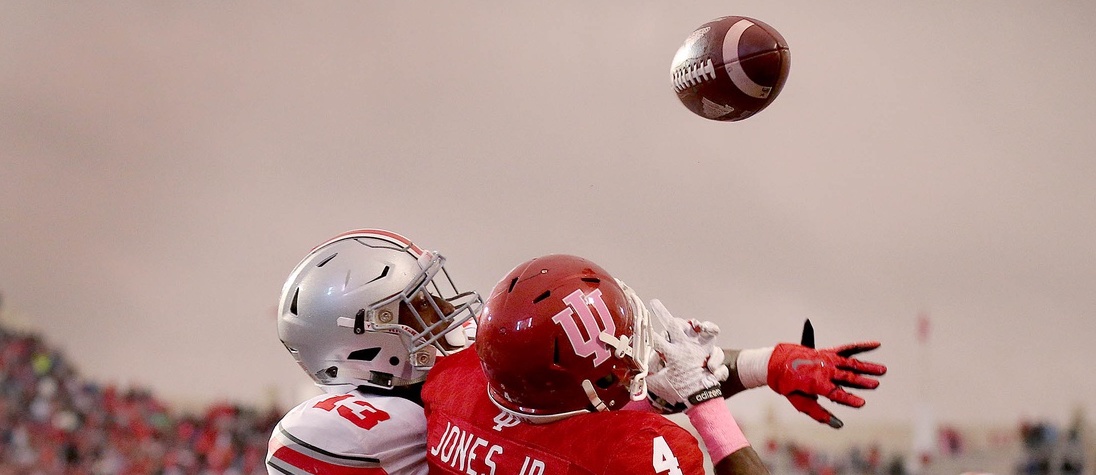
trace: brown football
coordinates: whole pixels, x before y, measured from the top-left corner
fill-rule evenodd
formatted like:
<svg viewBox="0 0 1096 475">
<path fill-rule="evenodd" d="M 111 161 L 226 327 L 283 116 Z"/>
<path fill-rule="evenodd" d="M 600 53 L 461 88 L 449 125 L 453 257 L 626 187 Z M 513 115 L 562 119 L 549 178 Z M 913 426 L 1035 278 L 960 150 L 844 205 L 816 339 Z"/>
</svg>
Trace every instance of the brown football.
<svg viewBox="0 0 1096 475">
<path fill-rule="evenodd" d="M 782 35 L 768 24 L 752 18 L 737 16 L 725 16 L 703 24 L 689 35 L 674 56 L 671 67 L 672 86 L 680 101 L 691 111 L 705 118 L 720 121 L 739 121 L 754 115 L 772 103 L 784 86 L 790 70 L 790 49 Z"/>
</svg>

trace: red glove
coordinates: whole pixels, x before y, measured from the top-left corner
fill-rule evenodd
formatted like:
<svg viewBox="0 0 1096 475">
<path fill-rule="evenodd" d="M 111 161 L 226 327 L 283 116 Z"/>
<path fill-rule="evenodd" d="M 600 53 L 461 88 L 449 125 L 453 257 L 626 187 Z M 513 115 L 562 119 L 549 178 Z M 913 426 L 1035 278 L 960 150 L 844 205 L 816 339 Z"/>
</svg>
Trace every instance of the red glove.
<svg viewBox="0 0 1096 475">
<path fill-rule="evenodd" d="M 876 341 L 859 342 L 832 348 L 818 350 L 813 348 L 813 331 L 808 320 L 804 330 L 803 345 L 783 343 L 775 347 L 768 363 L 767 383 L 776 392 L 786 396 L 795 408 L 816 420 L 838 429 L 844 424 L 819 404 L 818 399 L 820 395 L 837 403 L 857 408 L 866 404 L 863 398 L 847 392 L 842 388 L 875 389 L 879 384 L 878 380 L 867 376 L 880 376 L 886 373 L 885 365 L 859 360 L 850 356 L 878 348 L 881 343 Z"/>
</svg>

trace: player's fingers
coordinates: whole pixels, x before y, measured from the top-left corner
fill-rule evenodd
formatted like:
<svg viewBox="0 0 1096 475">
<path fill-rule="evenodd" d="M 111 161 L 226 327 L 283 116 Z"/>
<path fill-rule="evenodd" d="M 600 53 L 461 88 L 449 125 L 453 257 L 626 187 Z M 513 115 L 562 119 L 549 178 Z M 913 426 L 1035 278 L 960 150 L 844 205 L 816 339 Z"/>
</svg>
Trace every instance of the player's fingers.
<svg viewBox="0 0 1096 475">
<path fill-rule="evenodd" d="M 674 317 L 658 299 L 652 299 L 650 302 L 650 310 L 653 317 L 658 320 L 667 333 L 670 341 L 679 341 L 685 337 L 684 331 L 684 327 L 688 325 L 685 321 Z"/>
<path fill-rule="evenodd" d="M 827 398 L 834 402 L 847 406 L 858 408 L 863 406 L 866 402 L 863 398 L 847 392 L 840 388 L 836 388 L 825 396 Z"/>
<path fill-rule="evenodd" d="M 692 333 L 702 338 L 709 338 L 717 336 L 721 330 L 718 325 L 709 321 L 702 321 L 694 319 L 690 319 L 688 322 Z"/>
<path fill-rule="evenodd" d="M 843 357 L 847 357 L 864 352 L 873 350 L 881 346 L 881 343 L 877 341 L 866 341 L 862 342 L 858 342 L 844 345 L 828 350 L 834 352 Z"/>
<path fill-rule="evenodd" d="M 727 380 L 730 374 L 730 370 L 723 362 L 725 358 L 725 355 L 722 349 L 718 347 L 714 347 L 706 361 L 706 368 L 718 381 L 722 382 Z"/>
<path fill-rule="evenodd" d="M 652 348 L 659 361 L 659 366 L 667 366 L 667 362 L 675 353 L 673 345 L 660 335 L 652 337 Z"/>
<path fill-rule="evenodd" d="M 878 376 L 884 375 L 887 370 L 886 366 L 881 364 L 861 360 L 853 358 L 847 358 L 835 362 L 835 366 L 840 369 L 850 371 L 857 373 Z"/>
<path fill-rule="evenodd" d="M 821 423 L 829 425 L 832 427 L 839 428 L 843 425 L 840 420 L 835 417 L 818 403 L 816 396 L 809 396 L 799 393 L 793 393 L 786 396 L 796 410 L 809 416 L 813 419 Z"/>
<path fill-rule="evenodd" d="M 840 386 L 861 389 L 874 389 L 878 387 L 879 381 L 862 375 L 846 371 L 836 371 L 831 379 L 832 382 Z"/>
<path fill-rule="evenodd" d="M 705 361 L 705 365 L 708 370 L 713 373 L 716 373 L 722 369 L 726 369 L 726 364 L 724 366 L 725 354 L 722 348 L 718 347 L 713 347 Z"/>
<path fill-rule="evenodd" d="M 672 346 L 667 335 L 661 332 L 651 332 L 651 345 L 660 361 L 664 361 L 667 353 L 669 353 Z"/>
</svg>

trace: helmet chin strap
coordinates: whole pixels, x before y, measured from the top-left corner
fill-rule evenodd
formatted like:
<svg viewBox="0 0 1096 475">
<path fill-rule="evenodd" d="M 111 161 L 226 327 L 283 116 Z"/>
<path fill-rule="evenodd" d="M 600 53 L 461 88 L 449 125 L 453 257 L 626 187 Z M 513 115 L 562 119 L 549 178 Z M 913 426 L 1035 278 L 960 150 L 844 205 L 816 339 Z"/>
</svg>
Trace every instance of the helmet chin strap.
<svg viewBox="0 0 1096 475">
<path fill-rule="evenodd" d="M 618 358 L 622 358 L 626 356 L 636 358 L 636 352 L 633 346 L 633 342 L 626 334 L 618 338 L 613 335 L 603 331 L 598 335 L 600 340 L 610 347 L 614 349 L 614 355 Z M 645 399 L 647 395 L 647 389 L 645 379 L 647 373 L 645 359 L 641 367 L 641 373 L 635 376 L 631 381 L 628 389 L 632 400 L 636 401 Z M 592 386 L 587 379 L 583 384 L 588 396 L 591 397 L 591 401 L 596 406 L 600 401 L 599 397 L 595 403 L 596 394 L 594 394 Z"/>
<path fill-rule="evenodd" d="M 581 384 L 589 400 L 595 409 L 599 412 L 607 411 L 609 409 L 596 393 L 593 385 L 589 379 L 585 379 Z"/>
<path fill-rule="evenodd" d="M 602 331 L 598 336 L 601 341 L 613 348 L 615 357 L 620 358 L 627 356 L 633 356 L 633 349 L 627 335 L 623 335 L 618 338 L 609 333 Z"/>
</svg>

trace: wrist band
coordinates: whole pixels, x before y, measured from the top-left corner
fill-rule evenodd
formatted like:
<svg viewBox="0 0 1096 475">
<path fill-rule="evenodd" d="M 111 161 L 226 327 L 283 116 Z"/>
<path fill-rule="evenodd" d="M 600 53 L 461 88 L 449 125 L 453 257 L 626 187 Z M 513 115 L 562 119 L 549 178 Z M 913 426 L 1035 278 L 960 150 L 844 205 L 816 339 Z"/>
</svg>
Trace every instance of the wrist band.
<svg viewBox="0 0 1096 475">
<path fill-rule="evenodd" d="M 721 399 L 711 399 L 686 410 L 686 414 L 704 442 L 713 464 L 717 463 L 729 455 L 741 449 L 751 445 L 731 414 L 725 402 Z"/>
<path fill-rule="evenodd" d="M 765 385 L 767 381 L 768 369 L 768 363 L 775 347 L 765 347 L 767 348 L 749 349 L 740 351 L 736 359 L 738 377 L 743 386 L 747 389 L 757 388 Z"/>
</svg>

